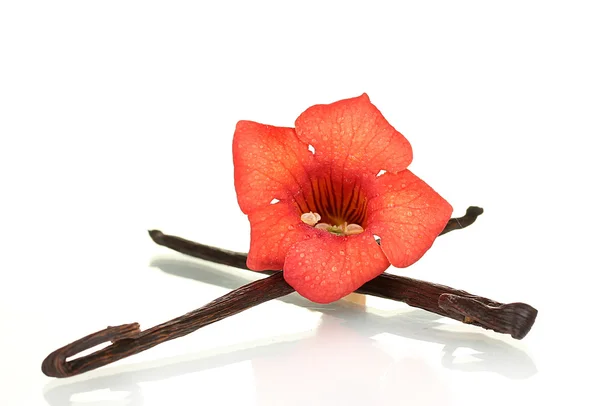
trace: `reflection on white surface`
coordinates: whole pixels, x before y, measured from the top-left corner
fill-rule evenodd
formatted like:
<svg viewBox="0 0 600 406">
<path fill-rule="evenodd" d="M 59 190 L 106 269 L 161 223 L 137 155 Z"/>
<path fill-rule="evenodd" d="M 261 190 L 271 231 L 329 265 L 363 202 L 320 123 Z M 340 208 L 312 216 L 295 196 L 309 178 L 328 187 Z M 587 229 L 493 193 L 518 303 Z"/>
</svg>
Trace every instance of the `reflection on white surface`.
<svg viewBox="0 0 600 406">
<path fill-rule="evenodd" d="M 315 331 L 243 343 L 234 347 L 211 348 L 200 353 L 125 366 L 104 368 L 66 381 L 52 381 L 43 391 L 49 405 L 82 404 L 86 403 L 86 393 L 94 391 L 94 399 L 103 399 L 101 405 L 145 405 L 145 398 L 156 386 L 168 381 L 170 391 L 181 386 L 181 391 L 172 396 L 184 396 L 196 403 L 202 399 L 222 399 L 224 404 L 240 403 L 261 405 L 366 404 L 396 404 L 399 399 L 408 404 L 451 404 L 453 395 L 440 364 L 446 369 L 464 372 L 491 372 L 509 379 L 524 379 L 536 374 L 535 364 L 525 352 L 499 339 L 492 338 L 484 333 L 451 331 L 434 315 L 419 310 L 383 312 L 342 302 L 316 308 L 323 315 Z M 167 273 L 233 289 L 245 283 L 245 279 L 187 260 L 156 259 L 151 264 Z M 314 305 L 294 294 L 280 299 L 291 304 L 315 309 Z M 420 346 L 429 346 L 430 358 L 412 355 L 411 351 Z M 171 401 L 152 393 L 152 404 L 166 404 Z M 223 394 L 224 381 L 230 384 L 231 390 Z M 215 388 L 214 380 L 221 380 L 220 390 Z"/>
</svg>

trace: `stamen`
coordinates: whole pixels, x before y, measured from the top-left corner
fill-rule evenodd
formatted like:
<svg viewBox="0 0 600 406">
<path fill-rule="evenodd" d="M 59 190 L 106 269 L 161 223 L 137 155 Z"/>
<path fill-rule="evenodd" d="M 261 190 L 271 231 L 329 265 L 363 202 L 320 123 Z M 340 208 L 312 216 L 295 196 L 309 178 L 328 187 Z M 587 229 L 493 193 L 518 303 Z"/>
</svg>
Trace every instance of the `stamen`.
<svg viewBox="0 0 600 406">
<path fill-rule="evenodd" d="M 326 223 L 320 223 L 316 224 L 315 228 L 332 233 L 333 234 L 341 236 L 354 235 L 360 234 L 360 233 L 364 232 L 364 228 L 357 224 L 347 224 L 347 221 L 342 224 L 338 225 L 333 225 Z"/>
<path fill-rule="evenodd" d="M 355 235 L 364 232 L 364 228 L 357 224 L 350 224 L 346 227 L 345 232 L 345 234 L 348 235 Z"/>
<path fill-rule="evenodd" d="M 327 229 L 327 231 L 333 234 L 342 236 L 342 235 L 346 234 L 344 232 L 343 225 L 337 226 L 339 225 L 335 225 Z"/>
<path fill-rule="evenodd" d="M 321 216 L 317 213 L 313 213 L 312 211 L 307 213 L 303 213 L 301 216 L 301 221 L 308 225 L 313 226 L 318 223 L 321 218 Z"/>
</svg>

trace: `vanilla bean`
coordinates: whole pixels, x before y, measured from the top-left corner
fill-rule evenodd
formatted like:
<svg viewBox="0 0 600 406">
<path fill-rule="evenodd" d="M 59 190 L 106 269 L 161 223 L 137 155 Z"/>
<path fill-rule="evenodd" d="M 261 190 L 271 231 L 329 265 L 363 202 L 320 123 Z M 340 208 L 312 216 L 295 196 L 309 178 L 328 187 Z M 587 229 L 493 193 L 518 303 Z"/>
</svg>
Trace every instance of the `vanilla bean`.
<svg viewBox="0 0 600 406">
<path fill-rule="evenodd" d="M 82 338 L 51 353 L 42 363 L 42 370 L 45 375 L 59 378 L 72 376 L 92 370 L 146 350 L 166 341 L 187 335 L 200 328 L 238 313 L 265 302 L 294 292 L 293 288 L 284 281 L 282 273 L 278 272 L 270 277 L 253 282 L 236 289 L 200 308 L 184 315 L 141 332 L 138 323 L 127 324 L 115 327 L 110 327 Z M 66 358 L 71 357 L 85 350 L 111 340 L 113 344 L 91 354 L 67 362 Z"/>
<path fill-rule="evenodd" d="M 361 286 L 356 292 L 403 302 L 410 306 L 420 308 L 467 324 L 471 324 L 505 334 L 509 334 L 516 339 L 522 339 L 527 335 L 534 323 L 537 316 L 537 310 L 528 304 L 522 303 L 513 303 L 505 304 L 439 284 L 384 273 Z"/>
<path fill-rule="evenodd" d="M 201 244 L 175 236 L 167 236 L 158 230 L 150 230 L 149 233 L 154 242 L 158 244 L 172 249 L 178 252 L 194 257 L 221 264 L 243 269 L 248 269 L 246 264 L 247 254 L 222 249 Z M 470 206 L 466 211 L 465 216 L 450 219 L 440 235 L 445 234 L 449 232 L 467 227 L 474 223 L 478 216 L 483 213 L 483 209 L 475 206 Z M 273 273 L 268 271 L 262 271 L 270 274 Z"/>
<path fill-rule="evenodd" d="M 226 250 L 219 248 L 200 244 L 180 237 L 164 234 L 158 230 L 150 230 L 149 234 L 153 241 L 158 244 L 174 250 L 178 252 L 192 257 L 199 258 L 204 260 L 237 268 L 249 270 L 246 264 L 248 254 Z M 271 274 L 274 272 L 266 271 L 264 273 Z"/>
<path fill-rule="evenodd" d="M 451 218 L 445 227 L 439 235 L 442 235 L 452 231 L 460 229 L 465 228 L 473 224 L 479 215 L 483 214 L 483 209 L 479 207 L 475 206 L 468 207 L 464 216 L 457 218 Z"/>
<path fill-rule="evenodd" d="M 410 278 L 385 273 L 362 285 L 356 292 L 404 302 L 413 307 L 419 308 L 469 324 L 475 325 L 501 333 L 510 334 L 513 338 L 520 339 L 525 337 L 535 321 L 538 311 L 526 303 L 515 303 L 505 304 L 442 285 Z M 208 259 L 202 255 L 208 251 L 213 262 L 230 265 L 235 262 L 239 264 L 238 268 L 248 270 L 245 262 L 239 261 L 239 257 L 246 257 L 241 253 L 234 253 L 236 260 L 227 257 L 231 252 L 193 242 L 179 237 L 167 235 L 158 230 L 153 230 L 149 232 L 152 239 L 158 244 L 200 259 Z M 259 273 L 271 275 L 281 273 L 281 271 L 264 271 Z"/>
<path fill-rule="evenodd" d="M 537 310 L 526 303 L 513 303 L 505 304 L 439 284 L 384 273 L 363 285 L 356 292 L 404 302 L 411 306 L 419 308 L 469 324 L 475 325 L 501 333 L 509 334 L 516 339 L 523 339 L 530 330 L 537 316 Z M 247 270 L 246 262 L 247 254 L 223 250 L 201 244 L 175 236 L 166 235 L 157 229 L 148 232 L 155 243 L 191 256 Z M 484 210 L 471 205 L 463 217 L 450 219 L 447 225 L 440 235 L 470 226 Z M 281 271 L 264 271 L 260 273 L 273 274 Z"/>
</svg>

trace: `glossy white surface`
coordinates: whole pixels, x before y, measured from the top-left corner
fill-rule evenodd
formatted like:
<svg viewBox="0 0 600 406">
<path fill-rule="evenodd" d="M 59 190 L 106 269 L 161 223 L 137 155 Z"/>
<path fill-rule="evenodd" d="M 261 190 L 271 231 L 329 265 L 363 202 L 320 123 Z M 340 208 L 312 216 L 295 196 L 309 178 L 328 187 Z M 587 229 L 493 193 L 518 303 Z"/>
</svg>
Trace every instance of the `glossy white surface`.
<svg viewBox="0 0 600 406">
<path fill-rule="evenodd" d="M 469 2 L 410 5 L 324 4 L 305 1 L 297 5 L 243 3 L 214 5 L 132 2 L 4 2 L 0 7 L 0 200 L 2 232 L 0 236 L 0 405 L 397 405 L 455 405 L 592 404 L 597 398 L 597 245 L 599 99 L 598 12 L 589 3 L 503 2 L 495 7 Z M 369 299 L 366 308 L 345 302 L 319 306 L 294 295 L 268 303 L 115 364 L 66 380 L 49 379 L 40 372 L 41 361 L 51 350 L 106 326 L 138 321 L 144 329 L 198 307 L 258 276 L 188 258 L 152 244 L 145 231 L 151 228 L 228 249 L 246 251 L 249 243 L 249 227 L 236 202 L 232 179 L 231 138 L 236 121 L 243 118 L 288 127 L 306 107 L 357 95 L 366 91 L 388 120 L 411 141 L 415 157 L 411 169 L 451 202 L 458 216 L 471 204 L 485 207 L 485 213 L 472 228 L 441 237 L 423 259 L 409 269 L 389 271 L 441 283 L 506 302 L 525 301 L 540 309 L 539 317 L 529 336 L 521 342 L 382 299 Z"/>
</svg>

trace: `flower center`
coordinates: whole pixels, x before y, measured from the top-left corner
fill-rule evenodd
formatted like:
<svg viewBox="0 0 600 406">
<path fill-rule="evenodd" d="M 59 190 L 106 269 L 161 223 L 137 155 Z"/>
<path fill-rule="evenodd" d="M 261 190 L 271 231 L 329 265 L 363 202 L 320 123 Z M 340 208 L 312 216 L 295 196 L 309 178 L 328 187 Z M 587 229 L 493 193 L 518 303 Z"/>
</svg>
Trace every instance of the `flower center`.
<svg viewBox="0 0 600 406">
<path fill-rule="evenodd" d="M 338 183 L 334 182 L 328 177 L 316 177 L 311 180 L 309 185 L 303 189 L 302 193 L 296 197 L 296 203 L 304 223 L 337 235 L 350 235 L 362 233 L 367 210 L 367 198 L 358 181 L 348 180 Z"/>
</svg>

